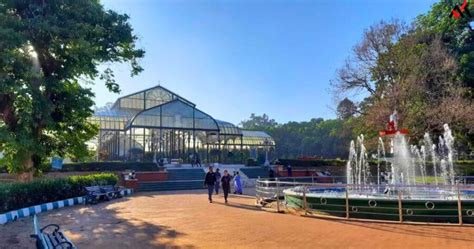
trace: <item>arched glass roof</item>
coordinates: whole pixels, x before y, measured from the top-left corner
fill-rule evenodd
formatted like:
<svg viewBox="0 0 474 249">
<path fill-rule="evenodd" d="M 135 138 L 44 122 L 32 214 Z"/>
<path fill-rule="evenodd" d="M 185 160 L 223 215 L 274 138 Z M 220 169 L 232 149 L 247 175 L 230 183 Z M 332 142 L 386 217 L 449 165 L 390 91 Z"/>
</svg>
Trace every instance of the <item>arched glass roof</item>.
<svg viewBox="0 0 474 249">
<path fill-rule="evenodd" d="M 93 116 L 88 119 L 91 123 L 99 125 L 101 130 L 124 130 L 127 123 L 138 111 L 130 109 L 119 110 L 107 109 L 103 109 L 95 112 Z"/>
<path fill-rule="evenodd" d="M 219 131 L 219 128 L 215 120 L 209 115 L 184 102 L 179 99 L 157 106 L 151 108 L 138 113 L 133 117 L 127 125 L 126 128 L 137 127 L 151 128 L 180 129 L 210 130 L 215 131 Z"/>
<path fill-rule="evenodd" d="M 241 132 L 240 128 L 239 128 L 231 123 L 225 121 L 219 120 L 216 119 L 216 121 L 220 131 L 219 133 L 222 135 L 231 135 L 242 136 L 242 132 Z"/>
<path fill-rule="evenodd" d="M 159 85 L 154 87 L 121 97 L 117 100 L 111 108 L 102 108 L 94 113 L 93 117 L 89 118 L 90 123 L 99 125 L 101 130 L 124 130 L 132 118 L 138 113 L 144 110 L 167 103 L 174 100 L 178 100 L 193 107 L 196 105 L 173 92 Z"/>
<path fill-rule="evenodd" d="M 135 93 L 121 97 L 115 102 L 112 108 L 113 110 L 122 109 L 127 109 L 142 110 L 149 109 L 156 106 L 178 99 L 192 106 L 195 106 L 195 104 L 191 102 L 171 91 L 159 85 L 154 87 Z"/>
<path fill-rule="evenodd" d="M 243 137 L 242 138 L 242 145 L 247 146 L 275 146 L 275 142 L 273 138 L 269 135 L 266 133 L 262 131 L 258 131 L 242 130 Z"/>
</svg>

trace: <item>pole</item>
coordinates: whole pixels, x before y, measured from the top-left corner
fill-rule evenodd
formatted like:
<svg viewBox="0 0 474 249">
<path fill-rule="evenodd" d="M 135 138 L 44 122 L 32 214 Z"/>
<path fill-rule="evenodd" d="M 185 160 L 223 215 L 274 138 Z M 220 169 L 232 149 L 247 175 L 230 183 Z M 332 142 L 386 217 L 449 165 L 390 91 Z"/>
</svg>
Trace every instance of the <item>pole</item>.
<svg viewBox="0 0 474 249">
<path fill-rule="evenodd" d="M 256 200 L 257 204 L 261 205 L 259 204 L 261 204 L 259 191 L 260 183 L 260 176 L 257 177 L 259 178 L 257 178 L 255 187 L 256 189 Z"/>
<path fill-rule="evenodd" d="M 377 164 L 377 185 L 380 186 L 380 163 L 378 159 Z M 379 157 L 380 159 L 380 156 Z"/>
<path fill-rule="evenodd" d="M 348 191 L 347 187 L 348 187 L 346 184 L 345 195 L 345 201 L 346 215 L 346 219 L 349 219 L 350 218 L 349 209 L 349 204 Z"/>
<path fill-rule="evenodd" d="M 459 225 L 463 225 L 462 212 L 461 198 L 460 191 L 460 187 L 458 182 L 457 187 L 458 204 L 458 215 Z"/>
<path fill-rule="evenodd" d="M 280 212 L 280 200 L 279 202 L 280 196 L 280 191 L 279 182 L 277 178 L 276 181 L 276 185 L 277 193 L 276 197 L 277 201 L 276 199 L 277 205 L 277 212 Z"/>
<path fill-rule="evenodd" d="M 401 192 L 399 187 L 398 189 L 398 201 L 399 217 L 399 222 L 402 223 L 403 221 L 403 212 L 402 205 Z"/>
<path fill-rule="evenodd" d="M 306 190 L 306 186 L 304 186 L 303 189 L 303 202 L 304 200 L 303 207 L 306 215 L 307 213 L 307 205 Z"/>
<path fill-rule="evenodd" d="M 268 156 L 268 149 L 266 146 L 265 157 L 265 166 L 268 166 L 269 165 Z"/>
</svg>

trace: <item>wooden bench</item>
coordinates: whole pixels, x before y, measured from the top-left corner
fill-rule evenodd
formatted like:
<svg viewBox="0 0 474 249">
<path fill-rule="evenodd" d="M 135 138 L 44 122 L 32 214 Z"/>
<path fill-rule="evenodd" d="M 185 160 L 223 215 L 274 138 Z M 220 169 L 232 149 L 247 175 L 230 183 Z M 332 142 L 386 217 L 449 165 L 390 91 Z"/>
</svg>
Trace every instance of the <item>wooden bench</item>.
<svg viewBox="0 0 474 249">
<path fill-rule="evenodd" d="M 106 185 L 108 186 L 95 186 L 85 187 L 87 194 L 85 198 L 85 204 L 95 204 L 99 202 L 100 200 L 104 200 L 108 201 L 111 199 L 118 198 L 122 197 L 122 196 L 119 189 L 114 186 L 110 185 Z"/>
<path fill-rule="evenodd" d="M 62 249 L 77 248 L 63 233 L 60 229 L 59 225 L 55 224 L 50 224 L 42 228 L 41 229 L 36 215 L 35 214 L 33 218 L 34 230 L 34 234 L 30 236 L 36 239 L 36 247 L 39 249 L 47 249 L 51 248 L 58 249 Z"/>
</svg>

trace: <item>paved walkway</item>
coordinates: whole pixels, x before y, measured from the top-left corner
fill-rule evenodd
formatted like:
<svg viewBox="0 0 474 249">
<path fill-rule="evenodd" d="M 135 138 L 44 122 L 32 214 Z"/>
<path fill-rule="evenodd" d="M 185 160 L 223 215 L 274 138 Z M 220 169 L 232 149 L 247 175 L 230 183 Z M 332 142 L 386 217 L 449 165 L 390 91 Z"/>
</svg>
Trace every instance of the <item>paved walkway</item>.
<svg viewBox="0 0 474 249">
<path fill-rule="evenodd" d="M 222 196 L 215 198 L 215 203 L 211 204 L 207 202 L 205 194 L 201 191 L 194 192 L 154 193 L 142 193 L 131 197 L 92 206 L 79 206 L 61 209 L 39 215 L 41 224 L 57 223 L 61 225 L 79 248 L 253 248 L 425 248 L 474 248 L 474 227 L 404 225 L 338 221 L 300 217 L 295 215 L 266 212 L 254 207 L 254 198 L 232 197 L 229 205 L 223 204 Z M 34 240 L 29 238 L 32 228 L 31 217 L 0 227 L 0 248 L 34 248 Z"/>
</svg>

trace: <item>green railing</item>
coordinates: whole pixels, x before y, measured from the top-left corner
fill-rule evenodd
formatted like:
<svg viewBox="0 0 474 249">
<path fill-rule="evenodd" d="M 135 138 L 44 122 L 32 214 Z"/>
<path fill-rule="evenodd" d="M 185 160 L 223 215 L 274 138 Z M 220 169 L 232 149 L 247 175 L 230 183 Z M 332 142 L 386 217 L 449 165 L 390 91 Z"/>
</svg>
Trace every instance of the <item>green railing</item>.
<svg viewBox="0 0 474 249">
<path fill-rule="evenodd" d="M 329 217 L 333 218 L 374 220 L 405 223 L 410 223 L 463 224 L 474 224 L 474 185 L 466 184 L 461 181 L 455 185 L 356 185 L 337 183 L 344 181 L 336 176 L 331 181 L 323 183 L 319 182 L 312 177 L 303 177 L 305 178 L 261 179 L 256 180 L 256 193 L 257 203 L 264 208 L 280 212 L 290 209 L 301 211 L 304 215 Z"/>
</svg>

